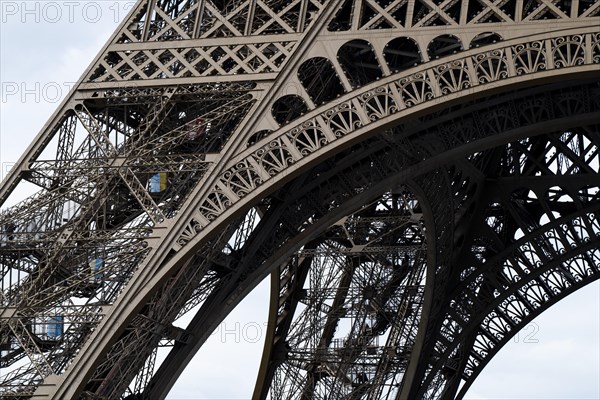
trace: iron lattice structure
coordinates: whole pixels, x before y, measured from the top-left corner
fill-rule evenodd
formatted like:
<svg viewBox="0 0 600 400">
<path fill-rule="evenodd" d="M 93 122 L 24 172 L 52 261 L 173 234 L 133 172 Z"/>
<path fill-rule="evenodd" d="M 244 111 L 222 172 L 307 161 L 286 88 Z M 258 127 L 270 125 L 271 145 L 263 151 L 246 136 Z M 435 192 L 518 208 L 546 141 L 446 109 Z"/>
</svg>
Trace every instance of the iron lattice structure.
<svg viewBox="0 0 600 400">
<path fill-rule="evenodd" d="M 191 358 L 230 311 L 265 277 L 272 276 L 268 333 L 254 395 L 255 399 L 425 399 L 461 397 L 495 353 L 522 327 L 553 304 L 600 276 L 600 0 L 140 0 L 27 150 L 0 188 L 0 268 L 2 280 L 0 324 L 0 395 L 4 399 L 163 399 Z M 195 313 L 187 328 L 178 327 L 177 320 L 192 309 Z M 159 349 L 168 355 L 157 363 Z"/>
</svg>

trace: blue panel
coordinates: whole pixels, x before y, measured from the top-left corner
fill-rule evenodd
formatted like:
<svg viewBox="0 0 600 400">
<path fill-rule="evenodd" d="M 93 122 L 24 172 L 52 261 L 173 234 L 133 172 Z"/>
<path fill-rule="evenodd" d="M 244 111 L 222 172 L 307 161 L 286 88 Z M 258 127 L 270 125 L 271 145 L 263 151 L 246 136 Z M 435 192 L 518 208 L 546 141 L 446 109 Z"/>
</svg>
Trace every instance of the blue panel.
<svg viewBox="0 0 600 400">
<path fill-rule="evenodd" d="M 48 337 L 55 338 L 62 336 L 63 332 L 63 316 L 55 316 L 48 319 L 46 326 L 46 332 Z"/>
<path fill-rule="evenodd" d="M 151 177 L 149 181 L 149 191 L 152 193 L 159 193 L 165 190 L 167 185 L 167 174 L 164 172 L 159 172 Z"/>
<path fill-rule="evenodd" d="M 103 268 L 104 264 L 104 262 L 102 258 L 97 258 L 91 261 L 90 261 L 89 265 L 92 273 L 94 273 L 94 280 L 98 280 L 102 279 L 102 272 L 97 272 L 99 271 Z"/>
<path fill-rule="evenodd" d="M 155 174 L 150 178 L 149 185 L 149 189 L 151 193 L 159 193 L 160 191 L 160 174 Z"/>
</svg>

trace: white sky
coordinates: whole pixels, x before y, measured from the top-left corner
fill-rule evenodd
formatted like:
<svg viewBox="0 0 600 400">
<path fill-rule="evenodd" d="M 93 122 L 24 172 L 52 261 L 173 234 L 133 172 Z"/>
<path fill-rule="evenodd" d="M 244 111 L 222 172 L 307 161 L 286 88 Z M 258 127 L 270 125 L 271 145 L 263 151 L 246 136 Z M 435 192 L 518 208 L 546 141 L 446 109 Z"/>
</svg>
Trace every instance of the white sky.
<svg viewBox="0 0 600 400">
<path fill-rule="evenodd" d="M 0 112 L 0 175 L 4 175 L 21 154 L 105 42 L 132 5 L 132 1 L 0 1 L 0 82 L 2 86 Z M 600 399 L 600 283 L 596 282 L 555 306 L 539 318 L 498 354 L 471 388 L 467 399 Z M 267 306 L 267 285 L 264 281 L 221 326 L 195 358 L 170 394 L 169 399 L 250 399 L 263 344 Z"/>
</svg>

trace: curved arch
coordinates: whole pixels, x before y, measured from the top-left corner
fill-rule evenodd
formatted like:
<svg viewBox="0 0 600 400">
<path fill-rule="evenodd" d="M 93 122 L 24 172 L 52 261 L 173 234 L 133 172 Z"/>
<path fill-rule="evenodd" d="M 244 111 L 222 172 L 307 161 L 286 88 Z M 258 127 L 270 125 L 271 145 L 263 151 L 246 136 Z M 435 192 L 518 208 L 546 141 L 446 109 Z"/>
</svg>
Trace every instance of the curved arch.
<svg viewBox="0 0 600 400">
<path fill-rule="evenodd" d="M 536 310 L 527 315 L 523 315 L 518 324 L 514 325 L 509 333 L 502 331 L 499 341 L 491 346 L 481 344 L 479 339 L 483 334 L 478 331 L 476 341 L 477 347 L 477 351 L 486 354 L 481 360 L 477 359 L 473 356 L 469 358 L 465 369 L 468 373 L 469 378 L 462 387 L 457 397 L 464 396 L 477 377 L 492 359 L 519 331 L 527 326 L 532 321 L 544 312 L 563 299 L 592 282 L 598 280 L 598 275 L 590 275 L 583 280 L 575 283 L 565 288 L 559 293 L 552 296 Z M 575 255 L 569 260 L 565 260 L 565 263 L 570 263 L 575 261 L 581 255 Z M 596 246 L 596 250 L 600 244 L 599 240 L 595 240 L 590 246 Z M 507 302 L 517 302 L 512 298 L 507 298 Z M 562 275 L 554 275 L 566 280 L 568 278 Z M 558 269 L 549 272 L 553 274 L 557 273 Z M 597 256 L 594 262 L 600 262 Z M 588 252 L 582 250 L 582 254 L 587 254 Z"/>
<path fill-rule="evenodd" d="M 544 310 L 538 314 L 524 317 L 521 324 L 514 331 L 514 335 L 509 335 L 505 336 L 479 365 L 475 370 L 468 384 L 462 387 L 456 397 L 465 396 L 472 385 L 481 374 L 484 369 L 503 348 L 515 337 L 520 333 L 523 334 L 523 329 L 527 329 L 528 324 L 535 323 L 535 319 L 542 315 L 547 311 L 551 312 L 552 307 L 576 291 L 592 283 L 592 281 L 585 284 L 578 284 L 572 287 L 567 291 L 563 292 L 563 295 L 555 297 L 544 306 Z"/>
<path fill-rule="evenodd" d="M 391 77 L 385 79 L 377 86 L 372 84 L 358 92 L 343 96 L 335 107 L 330 109 L 312 111 L 305 117 L 305 121 L 288 132 L 281 132 L 280 135 L 285 136 L 307 129 L 320 132 L 321 138 L 316 143 L 322 144 L 311 150 L 305 149 L 297 149 L 302 155 L 306 151 L 313 152 L 326 143 L 332 143 L 343 137 L 349 137 L 346 132 L 368 131 L 367 127 L 384 126 L 383 122 L 390 122 L 403 116 L 414 112 L 434 100 L 437 107 L 443 104 L 437 99 L 446 95 L 445 100 L 456 99 L 463 95 L 470 95 L 485 90 L 486 84 L 493 83 L 490 79 L 499 80 L 505 85 L 513 83 L 509 74 L 496 73 L 492 75 L 483 73 L 481 69 L 483 64 L 472 64 L 464 60 L 461 55 L 457 55 L 455 60 L 447 61 L 430 67 L 430 71 L 436 76 L 436 80 L 432 81 L 429 74 L 424 72 L 413 74 L 399 80 Z M 357 100 L 369 93 L 385 93 L 392 97 L 398 106 L 389 108 L 387 117 L 373 120 L 362 118 L 353 99 Z M 345 115 L 349 116 L 344 121 L 345 130 L 333 131 L 327 125 L 331 115 Z M 515 63 L 508 69 L 514 71 L 516 81 L 518 74 L 526 73 L 526 66 L 518 64 L 521 59 L 516 57 L 507 59 L 501 58 L 506 63 Z M 551 76 L 556 75 L 546 71 L 536 70 L 529 73 Z M 496 50 L 483 53 L 490 59 L 497 57 Z M 243 155 L 247 157 L 252 157 L 252 150 L 248 149 Z M 472 81 L 471 76 L 480 74 L 480 79 Z M 528 45 L 517 44 L 515 48 L 524 48 Z M 493 87 L 496 91 L 499 88 L 496 81 Z M 400 96 L 395 94 L 399 92 Z M 363 108 L 365 103 L 363 99 Z"/>
<path fill-rule="evenodd" d="M 383 75 L 373 47 L 368 41 L 360 39 L 356 39 L 346 43 L 340 47 L 337 54 L 337 58 L 353 88 L 363 86 L 381 78 Z"/>
<path fill-rule="evenodd" d="M 470 42 L 469 48 L 475 48 L 483 46 L 494 44 L 504 39 L 500 35 L 494 32 L 485 32 L 477 34 Z"/>
<path fill-rule="evenodd" d="M 406 359 L 413 353 L 418 353 L 419 343 L 414 343 L 420 318 L 427 310 L 427 301 L 424 297 L 425 270 L 432 271 L 434 252 L 425 252 L 426 243 L 432 236 L 433 229 L 423 229 L 421 216 L 428 211 L 428 207 L 413 196 L 409 185 L 395 187 L 362 206 L 356 213 L 346 216 L 330 227 L 321 237 L 313 239 L 291 258 L 290 262 L 272 275 L 272 284 L 269 335 L 266 340 L 262 363 L 253 398 L 264 399 L 270 387 L 270 398 L 291 398 L 302 392 L 307 396 L 315 396 L 317 392 L 336 387 L 348 396 L 361 394 L 386 374 L 373 364 L 374 356 L 385 354 Z M 326 371 L 344 360 L 354 359 L 355 366 L 340 376 L 329 375 Z M 316 330 L 310 330 L 309 337 L 299 336 L 298 323 L 304 317 L 313 322 Z M 330 311 L 323 315 L 317 302 L 308 302 L 301 296 L 305 293 L 324 298 Z M 365 279 L 363 263 L 372 263 L 380 266 Z M 306 375 L 298 367 L 298 359 L 312 366 Z M 315 350 L 309 343 L 311 334 L 316 334 L 320 345 Z M 360 249 L 344 252 L 344 246 L 359 245 Z M 311 273 L 323 278 L 319 285 L 312 277 Z M 405 290 L 414 294 L 407 303 Z M 277 373 L 277 386 L 272 386 L 271 381 Z M 370 224 L 373 235 L 364 236 Z M 386 182 L 393 187 L 398 183 L 391 179 Z M 303 260 L 301 264 L 293 264 L 297 257 Z M 347 319 L 355 321 L 351 329 Z M 288 381 L 286 389 L 278 387 Z M 401 209 L 410 212 L 402 216 Z M 300 314 L 296 312 L 300 306 L 303 310 Z M 386 387 L 395 386 L 388 381 Z"/>
<path fill-rule="evenodd" d="M 393 165 L 397 163 L 399 159 L 398 155 L 389 155 L 384 157 L 379 155 L 372 155 L 374 156 L 368 158 L 368 162 L 365 163 L 370 166 L 376 159 L 378 168 L 381 168 L 389 162 L 390 164 L 388 165 Z M 314 215 L 314 213 L 313 212 L 309 212 L 308 209 L 302 207 L 298 207 L 298 206 L 294 204 L 294 205 L 289 207 L 291 207 L 291 209 L 295 209 L 297 208 L 303 212 L 305 212 L 308 214 L 307 219 L 310 215 Z M 415 137 L 423 136 L 422 140 L 426 142 L 431 143 L 431 142 L 432 141 L 427 139 L 427 135 L 422 134 L 423 131 L 419 129 L 419 134 L 415 133 Z M 325 175 L 328 177 L 339 175 L 340 175 L 339 170 L 335 170 L 333 171 L 328 171 Z M 356 158 L 353 159 L 348 161 L 349 164 L 344 165 L 348 168 L 352 163 L 356 162 Z M 304 237 L 304 241 L 308 240 L 309 237 L 307 231 L 301 235 Z M 322 172 L 315 171 L 313 174 L 313 178 L 311 178 L 311 182 L 315 176 L 323 176 L 321 175 L 314 175 L 317 174 L 322 174 Z M 460 131 L 464 130 L 469 131 L 469 129 L 467 128 L 461 127 L 457 127 L 457 130 Z M 329 218 L 329 223 L 324 222 L 325 227 L 330 225 L 333 221 Z M 347 173 L 353 174 L 351 173 L 356 174 L 356 169 L 352 170 L 350 167 L 350 171 Z M 296 193 L 296 189 L 290 191 L 290 189 L 285 189 L 286 192 Z M 381 143 L 381 146 L 387 147 L 390 145 L 387 143 Z M 413 153 L 410 149 L 406 149 L 407 152 L 412 154 Z M 403 167 L 398 166 L 397 168 L 403 169 L 405 171 L 407 170 Z M 361 178 L 360 181 L 363 182 L 369 179 L 365 179 Z M 278 262 L 273 262 L 272 266 L 273 265 L 279 265 Z M 499 134 L 501 133 L 496 128 L 495 132 Z M 179 364 L 181 360 L 182 359 L 178 359 L 176 364 Z M 483 116 L 482 120 L 486 120 L 488 118 Z M 528 134 L 526 129 L 526 131 L 522 133 L 524 134 Z M 490 107 L 497 107 L 497 105 L 493 105 Z M 288 215 L 287 211 L 282 213 Z M 431 149 L 427 151 L 434 151 L 434 149 Z M 314 185 L 318 186 L 318 184 L 314 182 Z M 404 172 L 403 175 L 406 176 L 406 172 Z M 333 218 L 335 221 L 335 217 L 330 217 Z M 474 151 L 472 148 L 470 151 Z M 376 180 L 374 179 L 374 181 L 378 181 Z M 540 133 L 539 130 L 538 133 Z M 573 122 L 568 122 L 571 123 Z M 427 124 L 422 124 L 425 125 Z M 391 161 L 394 160 L 396 161 Z M 370 167 L 368 168 L 371 169 Z"/>
<path fill-rule="evenodd" d="M 344 88 L 336 72 L 334 67 L 328 59 L 321 57 L 316 57 L 305 61 L 298 67 L 298 78 L 311 98 L 314 104 L 319 105 L 330 101 L 343 94 Z"/>
<path fill-rule="evenodd" d="M 414 110 L 422 110 L 426 108 L 427 101 L 434 98 L 439 99 L 439 93 L 434 93 L 430 98 L 423 98 L 421 102 L 414 105 L 410 113 L 406 112 L 401 112 L 393 113 L 393 118 L 387 117 L 380 120 L 376 123 L 369 123 L 369 121 L 362 120 L 363 125 L 359 127 L 355 126 L 356 130 L 351 134 L 339 137 L 331 137 L 331 132 L 323 129 L 322 133 L 330 143 L 339 139 L 343 139 L 336 143 L 336 146 L 330 146 L 324 151 L 322 147 L 311 153 L 311 157 L 305 157 L 301 163 L 297 161 L 297 166 L 301 166 L 314 165 L 317 156 L 321 155 L 327 152 L 333 154 L 341 150 L 344 146 L 348 146 L 351 140 L 355 140 L 360 135 L 369 132 L 375 132 L 390 124 L 397 123 L 401 117 L 405 117 L 409 114 L 413 115 Z M 201 242 L 205 241 L 207 232 L 215 227 L 220 226 L 226 221 L 230 220 L 238 211 L 239 207 L 248 204 L 253 197 L 262 195 L 267 192 L 272 192 L 281 181 L 281 175 L 272 175 L 269 188 L 257 186 L 259 190 L 255 190 L 252 194 L 240 201 L 234 197 L 231 203 L 233 207 L 219 211 L 212 227 L 207 230 L 207 225 L 211 223 L 207 220 L 199 213 L 195 214 L 196 222 L 201 229 L 205 228 L 198 236 L 191 236 L 185 240 L 177 241 L 181 246 L 188 246 L 186 250 L 199 247 Z M 140 301 L 151 292 L 151 288 L 154 287 L 168 276 L 167 271 L 172 271 L 177 267 L 181 267 L 183 260 L 182 253 L 174 255 L 168 262 L 170 264 L 160 273 L 151 278 L 146 283 L 148 287 L 137 294 L 130 293 L 121 299 L 129 299 L 120 301 L 124 302 L 133 299 Z M 440 164 L 442 160 L 434 157 L 427 159 L 427 155 L 444 147 L 447 143 L 435 141 L 428 143 L 422 143 L 423 147 L 414 149 L 412 156 L 426 159 L 421 166 L 428 168 Z M 476 131 L 465 131 L 463 136 L 458 135 L 457 139 L 470 141 L 479 140 L 485 143 L 486 139 L 476 135 L 490 135 L 487 141 L 490 146 L 497 139 L 492 136 L 501 131 L 496 128 L 487 131 L 487 125 L 484 129 Z M 456 100 L 467 94 L 463 92 L 455 95 L 444 97 L 442 101 L 438 100 L 437 107 L 432 108 L 434 111 L 442 108 L 443 106 L 457 104 Z M 316 110 L 307 116 L 300 122 L 298 126 L 308 124 L 316 130 L 320 126 L 320 122 L 314 120 L 315 115 L 319 115 L 324 110 Z M 564 72 L 566 76 L 570 73 L 578 73 L 584 76 L 587 71 L 594 71 L 587 65 L 571 67 Z M 471 89 L 468 94 L 477 93 L 482 93 L 489 89 L 491 94 L 498 90 L 500 86 L 490 87 L 483 84 L 476 87 L 475 90 Z M 502 140 L 510 139 L 511 135 L 524 134 L 533 134 L 533 132 L 519 131 L 515 125 L 512 132 L 508 125 L 506 132 L 510 132 Z M 530 77 L 540 79 L 560 75 L 561 72 L 554 74 L 539 71 L 534 73 Z M 240 156 L 249 155 L 268 144 L 266 140 L 258 143 L 254 148 L 247 149 L 249 150 Z M 591 117 L 586 113 L 586 108 L 580 110 L 582 117 L 578 119 L 583 123 L 590 120 Z M 501 82 L 508 87 L 516 83 L 517 79 L 507 78 Z M 300 173 L 300 169 L 297 169 L 285 177 L 288 181 L 295 177 Z M 120 317 L 105 323 L 112 325 L 117 324 L 125 318 Z M 89 346 L 106 346 L 105 339 L 98 343 L 90 343 Z M 404 172 L 407 174 L 416 173 L 410 167 Z M 505 46 L 513 46 L 517 41 L 513 41 L 503 44 Z M 364 92 L 372 91 L 376 84 L 371 87 L 364 88 Z M 295 160 L 300 160 L 301 153 L 294 153 Z M 475 53 L 465 53 L 461 56 L 469 57 L 474 56 Z M 389 82 L 383 82 L 386 85 L 399 77 L 389 78 Z M 551 90 L 546 88 L 540 88 L 539 93 Z M 489 124 L 493 121 L 487 121 L 483 120 L 479 122 L 484 124 Z M 456 156 L 462 153 L 451 153 L 445 156 Z M 560 97 L 560 89 L 552 94 Z M 439 64 L 434 64 L 429 71 L 433 71 Z M 468 144 L 463 150 L 468 153 L 470 150 Z M 537 82 L 533 80 L 528 80 L 529 85 Z M 275 139 L 279 140 L 285 132 L 279 132 L 282 134 Z M 538 122 L 544 126 L 545 121 L 542 120 Z M 406 104 L 396 97 L 400 104 Z M 492 106 L 497 100 L 490 100 Z M 407 106 L 403 106 L 402 111 L 406 110 Z M 385 90 L 386 86 L 379 86 Z M 586 91 L 585 87 L 579 90 Z M 359 93 L 355 95 L 361 95 L 365 93 Z M 390 93 L 395 92 L 390 89 Z M 226 196 L 231 196 L 230 192 Z M 509 60 L 506 62 L 515 62 Z M 340 100 L 344 101 L 344 97 Z M 569 123 L 573 123 L 572 119 Z M 72 379 L 70 375 L 68 379 Z M 548 38 L 546 40 L 552 40 Z"/>
<path fill-rule="evenodd" d="M 464 49 L 461 41 L 458 37 L 454 35 L 447 34 L 445 35 L 441 35 L 431 40 L 427 48 L 427 52 L 430 60 L 441 58 L 458 52 Z"/>
<path fill-rule="evenodd" d="M 589 179 L 600 185 L 597 173 L 591 172 L 579 177 L 577 173 L 557 176 L 553 184 L 545 178 L 529 178 L 530 187 L 523 189 L 517 179 L 504 178 L 503 194 L 487 187 L 488 196 L 503 205 L 494 202 L 493 221 L 488 221 L 490 209 L 469 222 L 470 228 L 481 233 L 472 248 L 461 252 L 462 268 L 461 279 L 448 297 L 448 309 L 445 313 L 436 350 L 444 343 L 443 350 L 435 351 L 431 358 L 429 371 L 425 377 L 419 396 L 437 396 L 444 392 L 454 393 L 461 382 L 463 395 L 478 374 L 500 347 L 522 327 L 553 304 L 575 290 L 598 278 L 600 226 L 596 213 L 600 206 L 598 197 L 589 198 L 585 201 L 575 200 L 568 202 L 563 198 L 548 199 L 532 193 L 532 188 L 539 193 L 546 192 L 549 185 L 558 183 L 569 192 L 576 193 Z M 544 160 L 545 153 L 528 157 Z M 541 215 L 545 215 L 544 224 L 539 223 Z M 502 244 L 505 248 L 500 247 L 501 238 L 507 238 Z M 479 226 L 493 228 L 487 231 Z M 495 239 L 496 245 L 490 245 Z M 559 137 L 559 133 L 551 136 Z"/>
<path fill-rule="evenodd" d="M 417 43 L 414 39 L 407 37 L 399 37 L 388 42 L 384 48 L 383 54 L 390 70 L 395 73 L 410 68 L 419 64 L 423 61 L 420 49 Z"/>
<path fill-rule="evenodd" d="M 261 235 L 255 238 L 262 243 L 279 243 L 285 240 L 285 244 L 276 244 L 277 252 L 265 254 L 268 258 L 255 273 L 263 275 L 247 277 L 253 282 L 251 286 L 264 278 L 269 270 L 287 260 L 295 251 L 312 237 L 317 236 L 343 217 L 350 210 L 355 210 L 368 203 L 392 185 L 399 184 L 398 177 L 404 178 L 399 170 L 403 167 L 396 153 L 389 153 L 388 143 L 377 141 L 373 149 L 361 146 L 342 155 L 337 168 L 329 169 L 326 162 L 321 168 L 317 168 L 291 184 L 281 189 L 281 194 L 288 193 L 285 203 L 277 205 L 272 211 L 272 218 L 266 217 L 260 222 L 270 227 L 277 223 L 276 229 L 269 230 L 270 240 Z M 174 369 L 183 368 L 194 352 L 183 346 L 175 357 L 168 361 L 171 368 L 165 366 L 165 373 L 148 389 L 150 398 L 160 398 L 160 390 L 164 390 L 163 385 L 168 383 L 160 381 L 174 379 Z M 229 302 L 215 296 L 215 300 L 207 304 L 199 313 L 192 323 L 200 324 L 194 326 L 193 331 L 206 332 L 206 338 L 220 319 L 214 320 L 207 312 L 218 304 L 227 304 L 227 308 L 235 306 Z M 371 190 L 357 194 L 346 182 L 354 181 L 362 186 L 373 185 Z M 356 153 L 362 154 L 364 158 L 357 167 Z M 373 162 L 381 163 L 382 169 L 372 169 Z M 384 180 L 380 178 L 393 170 L 395 173 Z M 284 223 L 279 223 L 282 215 L 286 215 Z M 250 287 L 244 287 L 244 291 L 251 291 Z M 322 201 L 331 206 L 322 206 Z M 265 232 L 264 227 L 256 231 Z M 252 257 L 251 262 L 256 263 L 256 259 Z M 205 323 L 211 324 L 208 328 Z"/>
<path fill-rule="evenodd" d="M 262 139 L 265 138 L 271 134 L 274 131 L 266 129 L 268 130 L 261 130 L 252 134 L 248 140 L 247 143 L 247 147 L 249 147 L 255 144 Z"/>
<path fill-rule="evenodd" d="M 305 102 L 300 96 L 294 95 L 286 95 L 276 100 L 273 105 L 271 111 L 273 117 L 278 124 L 282 126 L 298 118 L 308 111 L 308 108 Z"/>
</svg>

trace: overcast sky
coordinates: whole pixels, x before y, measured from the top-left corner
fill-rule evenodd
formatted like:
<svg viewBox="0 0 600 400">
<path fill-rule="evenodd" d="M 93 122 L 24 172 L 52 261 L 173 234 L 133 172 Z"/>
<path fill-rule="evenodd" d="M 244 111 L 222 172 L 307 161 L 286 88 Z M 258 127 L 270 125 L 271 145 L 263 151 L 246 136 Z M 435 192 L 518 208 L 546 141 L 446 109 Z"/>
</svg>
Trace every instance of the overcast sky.
<svg viewBox="0 0 600 400">
<path fill-rule="evenodd" d="M 0 159 L 2 176 L 18 158 L 116 27 L 118 22 L 133 5 L 131 1 L 1 1 L 0 62 L 1 101 L 0 110 Z M 531 324 L 496 356 L 470 390 L 467 399 L 600 399 L 600 284 L 596 282 L 555 306 Z M 250 399 L 262 348 L 267 310 L 267 285 L 264 281 L 232 314 L 211 337 L 210 341 L 199 353 L 171 392 L 170 399 Z"/>
</svg>

